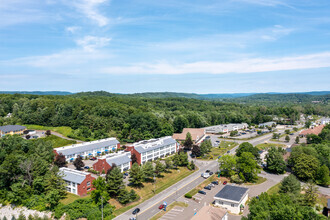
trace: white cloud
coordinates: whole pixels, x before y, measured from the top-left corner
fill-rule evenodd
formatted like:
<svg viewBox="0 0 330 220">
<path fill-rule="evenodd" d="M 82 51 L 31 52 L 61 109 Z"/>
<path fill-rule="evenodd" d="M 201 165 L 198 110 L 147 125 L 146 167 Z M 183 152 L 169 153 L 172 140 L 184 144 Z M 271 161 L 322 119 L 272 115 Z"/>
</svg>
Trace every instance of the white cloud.
<svg viewBox="0 0 330 220">
<path fill-rule="evenodd" d="M 101 37 L 89 36 L 85 36 L 84 38 L 77 40 L 76 41 L 77 45 L 81 46 L 84 50 L 89 51 L 93 51 L 97 48 L 101 48 L 105 46 L 107 46 L 111 39 L 112 38 Z"/>
<path fill-rule="evenodd" d="M 108 1 L 109 0 L 78 0 L 73 3 L 76 8 L 83 14 L 90 19 L 94 21 L 101 27 L 105 26 L 109 23 L 109 19 L 105 16 L 100 13 L 98 7 Z"/>
<path fill-rule="evenodd" d="M 165 62 L 149 63 L 140 63 L 129 66 L 116 66 L 105 68 L 102 71 L 109 74 L 181 74 L 200 73 L 215 74 L 238 73 L 247 73 L 260 72 L 277 71 L 301 69 L 317 68 L 326 67 L 330 67 L 330 52 L 323 52 L 325 53 L 320 53 L 297 56 L 274 58 L 267 59 L 263 58 L 245 59 L 226 62 L 215 62 L 205 61 L 177 64 Z"/>
<path fill-rule="evenodd" d="M 66 27 L 66 29 L 65 29 L 67 32 L 74 33 L 78 30 L 81 29 L 80 27 L 76 26 L 69 26 L 71 27 Z"/>
</svg>

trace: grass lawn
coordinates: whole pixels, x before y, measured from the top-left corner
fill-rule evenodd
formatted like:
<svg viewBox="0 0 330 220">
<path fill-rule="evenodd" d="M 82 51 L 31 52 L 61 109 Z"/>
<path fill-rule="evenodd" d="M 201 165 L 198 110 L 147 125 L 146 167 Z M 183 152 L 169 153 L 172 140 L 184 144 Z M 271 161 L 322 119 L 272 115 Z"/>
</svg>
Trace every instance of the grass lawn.
<svg viewBox="0 0 330 220">
<path fill-rule="evenodd" d="M 217 159 L 217 158 L 233 148 L 239 144 L 234 142 L 228 141 L 221 141 L 219 145 L 219 147 L 213 147 L 210 153 L 209 153 L 201 158 L 197 158 L 199 159 L 206 160 L 210 160 Z"/>
<path fill-rule="evenodd" d="M 67 140 L 54 135 L 52 135 L 42 138 L 43 139 L 47 141 L 53 142 L 52 143 L 53 148 L 54 148 L 70 145 L 78 143 L 75 141 Z M 37 139 L 33 139 L 31 140 L 35 140 Z"/>
<path fill-rule="evenodd" d="M 87 195 L 83 197 L 81 197 L 77 195 L 71 193 L 67 193 L 66 198 L 65 198 L 61 200 L 60 199 L 60 203 L 64 204 L 65 205 L 69 204 L 75 201 L 75 200 L 83 198 L 83 199 L 91 197 L 89 196 L 91 195 Z"/>
<path fill-rule="evenodd" d="M 171 204 L 166 208 L 166 212 L 164 211 L 163 210 L 151 218 L 150 220 L 156 220 L 160 218 L 169 211 L 176 206 L 183 207 L 188 207 L 188 204 L 187 204 L 183 202 L 176 202 L 178 201 L 174 202 Z"/>
<path fill-rule="evenodd" d="M 195 172 L 197 169 L 193 171 L 188 170 L 186 167 L 179 167 L 178 170 L 171 170 L 171 173 L 163 173 L 164 177 L 156 179 L 156 184 L 154 185 L 151 183 L 144 183 L 144 187 L 140 188 L 135 188 L 127 187 L 127 191 L 128 190 L 134 189 L 136 192 L 140 197 L 138 201 L 131 203 L 125 206 L 122 205 L 113 199 L 110 200 L 110 204 L 114 205 L 116 206 L 116 210 L 114 211 L 114 215 L 118 216 L 133 207 L 143 202 L 164 190 L 174 184 Z M 153 191 L 155 187 L 155 194 Z"/>
<path fill-rule="evenodd" d="M 279 192 L 281 183 L 279 183 L 275 185 L 268 189 L 267 192 L 269 195 L 276 194 Z"/>
<path fill-rule="evenodd" d="M 264 144 L 259 144 L 255 146 L 260 150 L 264 150 L 267 149 L 271 147 L 285 147 L 285 145 L 283 144 L 267 143 L 262 143 Z"/>
<path fill-rule="evenodd" d="M 37 130 L 51 130 L 59 133 L 67 137 L 72 132 L 72 128 L 66 126 L 58 127 L 45 126 L 37 125 L 22 125 L 24 126 L 28 129 Z"/>
</svg>

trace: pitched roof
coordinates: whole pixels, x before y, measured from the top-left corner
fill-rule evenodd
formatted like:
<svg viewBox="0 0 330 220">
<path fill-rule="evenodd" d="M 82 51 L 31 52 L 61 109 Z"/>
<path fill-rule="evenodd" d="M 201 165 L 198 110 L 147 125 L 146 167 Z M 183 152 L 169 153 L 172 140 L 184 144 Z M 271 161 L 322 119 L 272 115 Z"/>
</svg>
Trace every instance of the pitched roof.
<svg viewBox="0 0 330 220">
<path fill-rule="evenodd" d="M 85 179 L 88 174 L 89 176 L 89 173 L 81 171 L 71 169 L 64 167 L 63 167 L 59 169 L 63 176 L 62 178 L 67 181 L 73 182 L 79 184 L 81 184 Z"/>
<path fill-rule="evenodd" d="M 6 132 L 15 131 L 13 132 L 17 131 L 26 129 L 26 128 L 25 126 L 17 125 L 7 125 L 3 126 L 0 126 L 0 129 L 2 132 Z"/>
<path fill-rule="evenodd" d="M 106 157 L 106 162 L 111 166 L 112 164 L 116 164 L 116 166 L 119 166 L 123 164 L 128 163 L 131 161 L 130 154 L 130 152 L 126 153 L 112 155 L 110 154 L 111 156 L 110 157 Z"/>
<path fill-rule="evenodd" d="M 133 144 L 135 150 L 139 152 L 140 153 L 147 152 L 151 150 L 157 149 L 164 146 L 177 143 L 175 139 L 174 140 L 171 136 L 168 136 L 164 137 L 156 139 L 144 140 Z"/>
<path fill-rule="evenodd" d="M 174 133 L 172 137 L 177 140 L 185 140 L 188 132 L 191 134 L 192 138 L 193 141 L 197 141 L 202 138 L 205 134 L 205 129 L 201 128 L 184 128 L 182 132 L 183 133 Z"/>
<path fill-rule="evenodd" d="M 226 215 L 227 211 L 228 210 L 224 210 L 226 209 L 210 206 L 203 206 L 197 213 L 197 214 L 192 217 L 191 220 L 210 220 L 221 219 Z"/>
<path fill-rule="evenodd" d="M 248 188 L 235 186 L 230 185 L 226 185 L 222 190 L 217 193 L 214 197 L 222 199 L 230 200 L 239 202 L 247 191 L 248 191 Z"/>
<path fill-rule="evenodd" d="M 317 135 L 321 133 L 321 132 L 325 126 L 326 125 L 321 125 L 317 126 L 313 128 L 301 131 L 300 134 L 301 135 L 313 134 Z"/>
<path fill-rule="evenodd" d="M 96 140 L 98 141 L 87 142 L 79 144 L 75 144 L 73 145 L 56 148 L 55 149 L 58 153 L 62 153 L 64 155 L 68 155 L 75 154 L 83 152 L 90 151 L 101 148 L 109 146 L 112 146 L 117 144 L 120 143 L 116 138 L 106 138 L 108 139 Z"/>
</svg>

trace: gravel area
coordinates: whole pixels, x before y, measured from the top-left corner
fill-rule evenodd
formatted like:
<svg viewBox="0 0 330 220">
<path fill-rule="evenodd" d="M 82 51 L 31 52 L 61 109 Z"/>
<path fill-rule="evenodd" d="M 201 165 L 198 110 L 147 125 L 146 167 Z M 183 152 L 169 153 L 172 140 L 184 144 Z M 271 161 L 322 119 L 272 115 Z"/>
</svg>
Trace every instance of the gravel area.
<svg viewBox="0 0 330 220">
<path fill-rule="evenodd" d="M 51 212 L 41 212 L 34 210 L 30 210 L 25 207 L 14 207 L 9 205 L 5 206 L 4 207 L 1 203 L 0 206 L 0 219 L 3 219 L 5 216 L 7 219 L 11 219 L 13 215 L 16 218 L 18 218 L 21 213 L 26 216 L 27 219 L 29 215 L 35 216 L 35 215 L 39 217 L 43 217 L 45 216 L 51 218 Z"/>
</svg>

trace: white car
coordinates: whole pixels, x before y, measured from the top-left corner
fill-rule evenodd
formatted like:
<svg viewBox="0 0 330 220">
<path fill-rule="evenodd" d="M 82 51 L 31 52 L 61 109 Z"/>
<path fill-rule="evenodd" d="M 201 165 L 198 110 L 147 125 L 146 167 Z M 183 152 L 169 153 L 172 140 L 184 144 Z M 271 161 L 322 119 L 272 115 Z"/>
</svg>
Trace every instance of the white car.
<svg viewBox="0 0 330 220">
<path fill-rule="evenodd" d="M 210 176 L 209 173 L 203 173 L 201 176 L 206 179 L 207 178 Z"/>
</svg>

